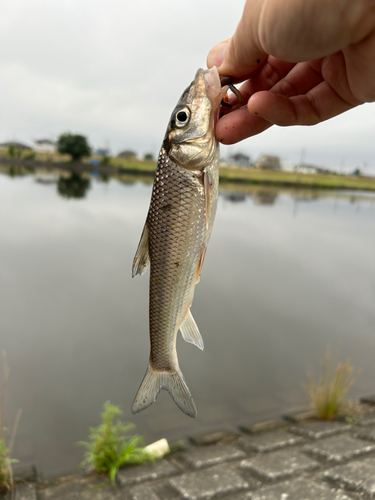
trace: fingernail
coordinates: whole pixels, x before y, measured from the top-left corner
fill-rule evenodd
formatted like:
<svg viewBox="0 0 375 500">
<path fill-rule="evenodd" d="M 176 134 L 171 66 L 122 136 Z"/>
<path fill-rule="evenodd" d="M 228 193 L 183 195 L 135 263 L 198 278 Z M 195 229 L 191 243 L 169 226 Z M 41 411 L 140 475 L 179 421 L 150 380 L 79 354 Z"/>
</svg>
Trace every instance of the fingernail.
<svg viewBox="0 0 375 500">
<path fill-rule="evenodd" d="M 219 68 L 222 64 L 224 60 L 225 53 L 227 46 L 227 42 L 223 42 L 218 44 L 214 47 L 211 50 L 208 57 L 208 60 L 211 66 L 215 66 Z"/>
</svg>

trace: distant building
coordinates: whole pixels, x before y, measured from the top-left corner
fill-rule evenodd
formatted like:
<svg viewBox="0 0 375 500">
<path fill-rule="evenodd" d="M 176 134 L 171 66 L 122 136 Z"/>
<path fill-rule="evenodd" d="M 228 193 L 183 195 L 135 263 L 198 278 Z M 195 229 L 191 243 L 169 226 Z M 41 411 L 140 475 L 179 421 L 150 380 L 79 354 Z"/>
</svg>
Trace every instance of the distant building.
<svg viewBox="0 0 375 500">
<path fill-rule="evenodd" d="M 96 149 L 94 154 L 98 156 L 106 157 L 110 156 L 110 150 L 106 148 L 100 148 Z"/>
<path fill-rule="evenodd" d="M 281 168 L 280 158 L 277 156 L 262 155 L 254 164 L 255 169 L 256 168 L 274 170 L 280 170 Z"/>
<path fill-rule="evenodd" d="M 295 171 L 299 173 L 312 174 L 318 174 L 316 173 L 325 174 L 333 174 L 334 172 L 324 168 L 318 167 L 314 165 L 308 164 L 297 164 L 295 167 Z"/>
<path fill-rule="evenodd" d="M 236 153 L 236 154 L 231 155 L 229 159 L 229 163 L 231 163 L 237 166 L 245 167 L 249 167 L 250 165 L 250 158 L 248 155 L 240 153 Z"/>
<path fill-rule="evenodd" d="M 42 153 L 55 153 L 57 149 L 56 144 L 56 142 L 48 139 L 42 139 L 34 141 L 35 147 L 35 151 Z"/>
<path fill-rule="evenodd" d="M 310 174 L 317 174 L 318 172 L 318 167 L 315 166 L 310 164 L 297 164 L 295 167 L 295 171 L 299 173 Z"/>
<path fill-rule="evenodd" d="M 12 146 L 15 148 L 25 150 L 29 150 L 33 149 L 29 146 L 25 144 L 15 141 L 8 141 L 10 142 L 5 142 L 0 144 L 0 148 L 4 148 L 6 149 L 10 147 L 8 146 Z"/>
<path fill-rule="evenodd" d="M 136 159 L 137 155 L 134 151 L 129 150 L 125 150 L 121 152 L 117 155 L 119 158 L 128 159 Z"/>
<path fill-rule="evenodd" d="M 286 172 L 295 172 L 295 163 L 290 161 L 285 160 L 280 162 L 281 164 L 281 169 Z"/>
</svg>

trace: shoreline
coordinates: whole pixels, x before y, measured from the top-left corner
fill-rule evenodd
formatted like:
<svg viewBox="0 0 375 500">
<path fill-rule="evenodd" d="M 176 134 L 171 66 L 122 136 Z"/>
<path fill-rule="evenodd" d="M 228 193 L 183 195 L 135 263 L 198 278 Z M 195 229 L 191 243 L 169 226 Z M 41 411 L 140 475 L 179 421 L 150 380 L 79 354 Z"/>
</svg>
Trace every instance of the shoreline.
<svg viewBox="0 0 375 500">
<path fill-rule="evenodd" d="M 353 177 L 336 174 L 306 174 L 276 170 L 262 170 L 250 168 L 228 167 L 221 167 L 219 173 L 220 183 L 228 184 L 257 185 L 261 186 L 311 189 L 369 191 L 375 191 L 375 177 L 367 177 L 363 176 Z M 25 173 L 38 170 L 70 172 L 78 174 L 85 173 L 96 173 L 111 176 L 121 175 L 153 177 L 155 173 L 155 162 L 151 161 L 129 160 L 123 160 L 116 164 L 102 165 L 93 165 L 88 163 L 72 162 L 58 162 L 47 160 L 30 160 L 0 157 L 0 165 L 24 169 Z"/>
</svg>

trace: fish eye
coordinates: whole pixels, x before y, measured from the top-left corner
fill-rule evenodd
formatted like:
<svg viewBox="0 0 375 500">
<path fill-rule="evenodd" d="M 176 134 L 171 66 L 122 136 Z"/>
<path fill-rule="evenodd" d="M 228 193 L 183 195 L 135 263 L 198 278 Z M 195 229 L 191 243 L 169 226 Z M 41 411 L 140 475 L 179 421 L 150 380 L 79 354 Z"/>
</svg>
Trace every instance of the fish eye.
<svg viewBox="0 0 375 500">
<path fill-rule="evenodd" d="M 178 111 L 175 116 L 175 123 L 177 127 L 183 127 L 188 123 L 190 116 L 190 112 L 188 108 L 183 108 Z"/>
</svg>

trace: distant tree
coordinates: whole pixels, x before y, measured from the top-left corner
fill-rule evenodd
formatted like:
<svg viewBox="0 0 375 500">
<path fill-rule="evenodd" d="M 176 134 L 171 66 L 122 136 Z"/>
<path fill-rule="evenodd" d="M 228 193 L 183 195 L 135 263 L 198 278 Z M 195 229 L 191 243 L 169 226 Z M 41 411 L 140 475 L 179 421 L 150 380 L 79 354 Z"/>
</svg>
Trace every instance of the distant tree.
<svg viewBox="0 0 375 500">
<path fill-rule="evenodd" d="M 144 156 L 144 160 L 153 160 L 154 158 L 152 153 L 146 153 Z"/>
<path fill-rule="evenodd" d="M 59 153 L 63 154 L 67 154 L 71 156 L 72 161 L 80 161 L 84 157 L 91 156 L 91 149 L 85 136 L 76 134 L 65 133 L 59 136 L 57 143 L 57 148 Z"/>
<path fill-rule="evenodd" d="M 11 143 L 8 147 L 8 156 L 12 158 L 20 158 L 22 155 L 22 151 L 20 148 L 16 147 L 16 145 Z"/>
<path fill-rule="evenodd" d="M 57 190 L 60 195 L 65 198 L 84 198 L 87 192 L 90 187 L 90 179 L 85 178 L 80 175 L 75 173 L 71 173 L 70 177 L 60 177 L 57 186 Z"/>
<path fill-rule="evenodd" d="M 355 176 L 361 176 L 362 174 L 361 170 L 359 170 L 361 169 L 357 167 L 353 172 L 352 175 Z"/>
</svg>

